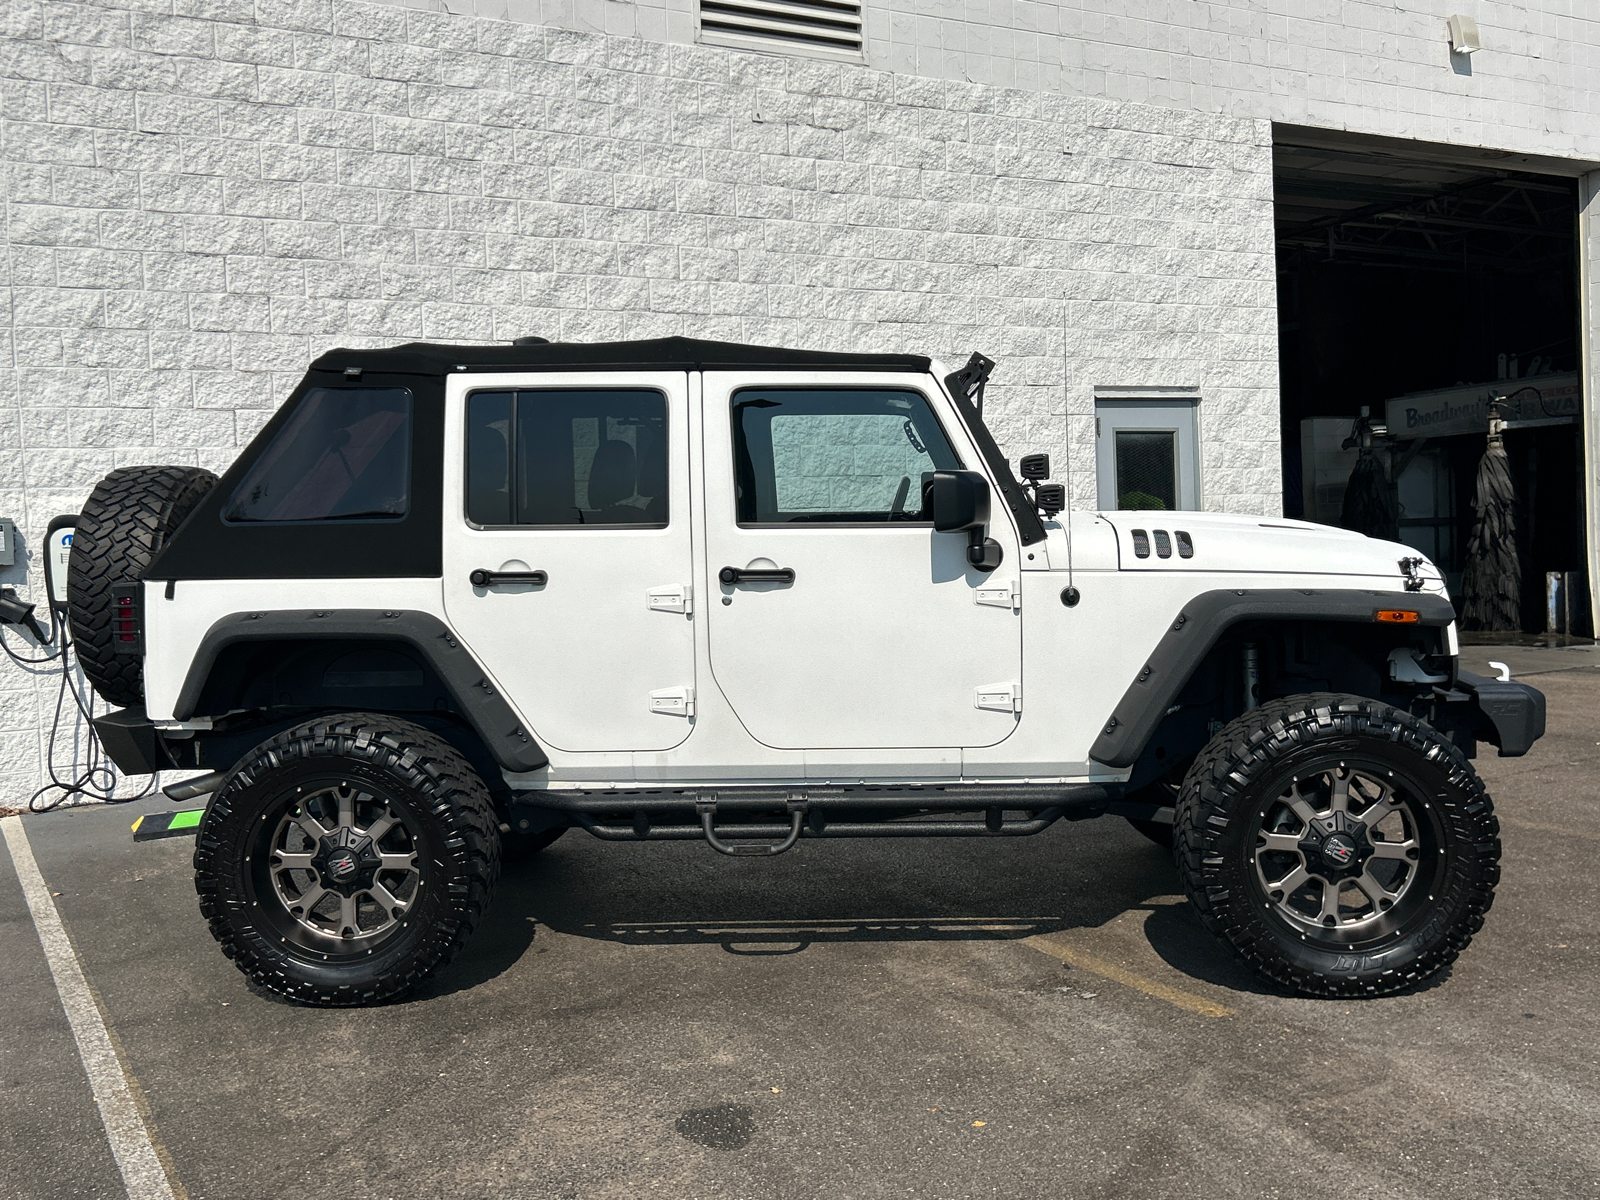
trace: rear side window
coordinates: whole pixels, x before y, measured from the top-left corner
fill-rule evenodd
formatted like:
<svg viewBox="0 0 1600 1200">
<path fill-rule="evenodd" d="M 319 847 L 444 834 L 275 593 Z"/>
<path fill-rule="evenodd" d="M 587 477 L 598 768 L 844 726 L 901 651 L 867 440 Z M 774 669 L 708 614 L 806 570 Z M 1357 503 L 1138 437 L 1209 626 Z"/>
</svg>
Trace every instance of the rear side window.
<svg viewBox="0 0 1600 1200">
<path fill-rule="evenodd" d="M 466 516 L 477 526 L 665 526 L 668 519 L 667 400 L 659 390 L 642 389 L 585 389 L 473 392 L 468 399 Z"/>
<path fill-rule="evenodd" d="M 380 520 L 404 518 L 409 506 L 412 393 L 404 388 L 316 388 L 309 391 L 231 496 L 223 515 L 229 522 L 287 522 L 333 520 Z"/>
<path fill-rule="evenodd" d="M 750 388 L 735 392 L 732 402 L 738 520 L 741 524 L 862 523 L 929 520 L 923 496 L 934 471 L 961 467 L 925 397 L 913 390 L 884 388 L 770 389 Z"/>
</svg>

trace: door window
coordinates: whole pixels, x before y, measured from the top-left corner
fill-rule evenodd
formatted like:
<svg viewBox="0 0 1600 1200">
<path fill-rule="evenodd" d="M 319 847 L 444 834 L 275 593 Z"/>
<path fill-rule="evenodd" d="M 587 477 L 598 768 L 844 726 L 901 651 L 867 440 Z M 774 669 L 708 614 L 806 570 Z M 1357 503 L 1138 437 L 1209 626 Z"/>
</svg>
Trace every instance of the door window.
<svg viewBox="0 0 1600 1200">
<path fill-rule="evenodd" d="M 467 517 L 479 527 L 614 525 L 666 526 L 668 518 L 666 425 L 666 398 L 658 390 L 640 388 L 473 392 L 468 399 L 467 474 Z"/>
<path fill-rule="evenodd" d="M 848 388 L 822 389 L 744 388 L 732 394 L 737 516 L 741 525 L 926 521 L 925 491 L 934 471 L 956 469 L 961 465 L 923 395 L 908 389 Z"/>
</svg>

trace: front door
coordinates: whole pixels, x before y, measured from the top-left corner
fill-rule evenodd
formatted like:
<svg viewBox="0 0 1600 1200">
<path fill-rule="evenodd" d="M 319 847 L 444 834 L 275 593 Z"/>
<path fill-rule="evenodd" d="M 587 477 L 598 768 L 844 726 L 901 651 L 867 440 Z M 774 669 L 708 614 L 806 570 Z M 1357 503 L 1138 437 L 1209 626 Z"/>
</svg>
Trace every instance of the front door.
<svg viewBox="0 0 1600 1200">
<path fill-rule="evenodd" d="M 987 576 L 966 565 L 966 534 L 935 533 L 924 509 L 923 487 L 935 470 L 978 465 L 963 432 L 942 422 L 920 376 L 871 376 L 847 385 L 834 376 L 706 373 L 703 410 L 706 473 L 707 615 L 711 667 L 717 685 L 748 732 L 766 746 L 783 749 L 952 748 L 994 745 L 1013 732 L 1021 702 L 1021 624 L 1011 599 L 1019 571 L 1016 535 L 1000 517 L 989 531 L 1005 548 L 1001 569 Z"/>
<path fill-rule="evenodd" d="M 641 372 L 624 376 L 559 375 L 452 379 L 445 462 L 466 464 L 447 487 L 444 600 L 450 622 L 545 747 L 566 751 L 662 751 L 681 743 L 690 733 L 694 708 L 694 611 L 686 374 Z"/>
</svg>

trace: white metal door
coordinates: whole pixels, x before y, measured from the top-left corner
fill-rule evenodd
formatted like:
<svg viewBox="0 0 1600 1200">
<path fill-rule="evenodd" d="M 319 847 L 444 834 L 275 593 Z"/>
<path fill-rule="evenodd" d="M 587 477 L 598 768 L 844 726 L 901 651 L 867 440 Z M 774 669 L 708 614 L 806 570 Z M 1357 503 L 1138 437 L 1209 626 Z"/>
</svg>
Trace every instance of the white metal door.
<svg viewBox="0 0 1600 1200">
<path fill-rule="evenodd" d="M 623 375 L 562 374 L 458 377 L 450 380 L 445 462 L 466 465 L 447 473 L 443 600 L 451 623 L 544 746 L 565 751 L 660 751 L 682 743 L 693 727 L 695 594 L 692 585 L 691 490 L 688 449 L 687 377 L 684 373 L 642 372 Z"/>
<path fill-rule="evenodd" d="M 993 745 L 1014 731 L 1021 705 L 1021 630 L 1017 541 L 995 496 L 990 532 L 1003 546 L 1004 562 L 989 576 L 966 565 L 966 534 L 939 534 L 920 518 L 922 478 L 934 469 L 978 466 L 976 454 L 941 397 L 928 394 L 926 376 L 867 375 L 847 385 L 838 375 L 706 373 L 704 387 L 708 639 L 714 681 L 746 729 L 761 743 L 779 749 L 949 748 Z M 726 583 L 719 576 L 723 568 L 793 573 L 793 579 Z M 742 437 L 734 427 L 750 421 Z"/>
</svg>

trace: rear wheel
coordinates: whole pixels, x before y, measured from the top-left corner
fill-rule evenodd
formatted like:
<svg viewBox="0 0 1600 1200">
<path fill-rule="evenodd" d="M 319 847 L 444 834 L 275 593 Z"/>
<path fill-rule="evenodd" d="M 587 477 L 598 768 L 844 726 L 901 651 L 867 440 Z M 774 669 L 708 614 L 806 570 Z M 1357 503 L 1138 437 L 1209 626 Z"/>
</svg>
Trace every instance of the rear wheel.
<svg viewBox="0 0 1600 1200">
<path fill-rule="evenodd" d="M 1452 963 L 1483 923 L 1499 874 L 1498 826 L 1480 780 L 1455 745 L 1425 722 L 1372 699 L 1319 693 L 1273 701 L 1227 725 L 1200 755 L 1184 780 L 1175 815 L 1176 856 L 1185 887 L 1202 920 L 1262 975 L 1308 995 L 1361 996 L 1389 993 L 1422 981 Z"/>
<path fill-rule="evenodd" d="M 463 758 L 443 740 L 407 721 L 354 713 L 307 722 L 266 742 L 244 758 L 211 800 L 198 835 L 194 866 L 202 911 L 224 952 L 253 982 L 296 1001 L 319 1005 L 368 1005 L 405 993 L 443 967 L 464 945 L 489 902 L 499 868 L 499 831 L 489 794 Z"/>
</svg>

